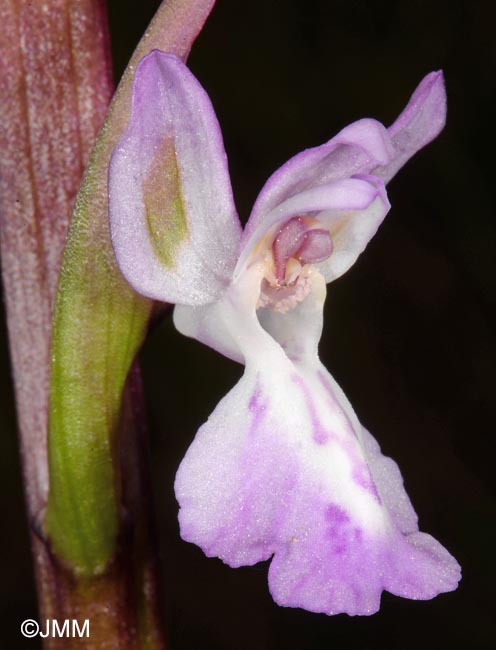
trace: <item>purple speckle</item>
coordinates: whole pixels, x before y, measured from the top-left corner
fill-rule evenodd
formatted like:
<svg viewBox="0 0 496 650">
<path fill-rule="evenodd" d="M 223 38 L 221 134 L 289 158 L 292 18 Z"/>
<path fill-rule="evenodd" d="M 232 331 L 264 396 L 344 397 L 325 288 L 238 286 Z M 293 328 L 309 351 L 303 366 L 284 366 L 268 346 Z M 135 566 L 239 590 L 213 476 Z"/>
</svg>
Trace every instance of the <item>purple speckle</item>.
<svg viewBox="0 0 496 650">
<path fill-rule="evenodd" d="M 347 549 L 347 548 L 346 544 L 342 543 L 338 543 L 340 544 L 335 545 L 332 550 L 335 555 L 342 555 Z"/>
<path fill-rule="evenodd" d="M 372 478 L 368 467 L 366 463 L 361 463 L 354 466 L 352 474 L 352 477 L 356 484 L 357 484 L 373 496 L 376 501 L 381 505 L 381 500 L 374 482 Z"/>
<path fill-rule="evenodd" d="M 350 521 L 350 518 L 346 512 L 342 509 L 334 504 L 330 504 L 327 508 L 325 513 L 326 519 L 336 525 L 344 524 Z"/>
<path fill-rule="evenodd" d="M 254 415 L 248 431 L 248 437 L 250 437 L 257 433 L 261 426 L 269 402 L 269 398 L 261 399 L 262 393 L 259 385 L 259 381 L 257 380 L 255 387 L 249 401 L 248 406 L 249 411 Z"/>
<path fill-rule="evenodd" d="M 327 432 L 320 426 L 316 428 L 314 428 L 313 437 L 313 438 L 316 443 L 320 445 L 326 444 L 329 439 L 329 436 Z"/>
<path fill-rule="evenodd" d="M 354 537 L 356 542 L 361 542 L 363 538 L 363 533 L 362 529 L 358 528 L 354 528 Z"/>
<path fill-rule="evenodd" d="M 350 529 L 349 525 L 350 519 L 349 515 L 341 508 L 333 504 L 329 504 L 326 509 L 325 514 L 327 520 L 331 525 L 327 528 L 327 532 L 326 536 L 329 541 L 328 551 L 333 555 L 342 555 L 348 551 L 350 539 Z"/>
<path fill-rule="evenodd" d="M 250 398 L 249 402 L 248 407 L 251 412 L 254 412 L 258 410 L 260 405 L 260 393 L 261 393 L 258 381 L 257 381 L 253 392 Z"/>
<path fill-rule="evenodd" d="M 292 379 L 294 383 L 298 385 L 304 396 L 305 402 L 310 416 L 313 434 L 312 435 L 314 441 L 320 445 L 326 444 L 330 438 L 330 434 L 325 428 L 319 419 L 316 412 L 315 406 L 309 391 L 302 378 L 298 375 L 293 375 Z"/>
</svg>

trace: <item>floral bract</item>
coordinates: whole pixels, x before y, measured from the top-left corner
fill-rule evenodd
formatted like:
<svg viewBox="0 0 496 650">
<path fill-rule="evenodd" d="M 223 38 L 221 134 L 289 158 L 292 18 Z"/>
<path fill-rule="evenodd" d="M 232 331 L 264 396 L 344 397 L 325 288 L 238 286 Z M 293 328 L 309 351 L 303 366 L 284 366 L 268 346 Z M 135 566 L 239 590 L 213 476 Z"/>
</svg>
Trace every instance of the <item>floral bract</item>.
<svg viewBox="0 0 496 650">
<path fill-rule="evenodd" d="M 276 603 L 326 613 L 371 614 L 378 611 L 382 590 L 412 599 L 428 599 L 456 588 L 461 573 L 457 562 L 434 538 L 418 530 L 417 519 L 395 462 L 382 455 L 377 441 L 360 424 L 349 402 L 318 357 L 327 284 L 348 270 L 373 236 L 390 208 L 384 185 L 411 156 L 439 133 L 445 122 L 445 95 L 442 73 L 427 74 L 395 123 L 389 128 L 370 118 L 353 123 L 324 145 L 297 154 L 270 177 L 259 196 L 243 232 L 234 205 L 221 132 L 208 96 L 185 65 L 173 55 L 155 51 L 142 60 L 136 72 L 130 126 L 113 153 L 109 179 L 112 241 L 121 271 L 136 291 L 154 299 L 175 303 L 174 320 L 177 329 L 245 365 L 244 375 L 199 430 L 178 471 L 175 486 L 182 537 L 234 567 L 270 559 L 269 588 Z"/>
</svg>

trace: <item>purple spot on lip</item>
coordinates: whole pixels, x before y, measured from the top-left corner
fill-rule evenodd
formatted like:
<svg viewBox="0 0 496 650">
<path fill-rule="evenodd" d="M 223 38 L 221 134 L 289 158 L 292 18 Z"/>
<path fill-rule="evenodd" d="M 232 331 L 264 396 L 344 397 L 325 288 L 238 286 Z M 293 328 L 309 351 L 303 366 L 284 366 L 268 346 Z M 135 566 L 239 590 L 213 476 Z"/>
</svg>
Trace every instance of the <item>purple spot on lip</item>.
<svg viewBox="0 0 496 650">
<path fill-rule="evenodd" d="M 259 386 L 257 381 L 255 388 L 251 396 L 248 406 L 249 410 L 253 412 L 258 410 L 259 405 L 260 401 L 260 391 Z"/>
<path fill-rule="evenodd" d="M 313 438 L 317 444 L 322 445 L 326 443 L 328 441 L 329 437 L 328 433 L 324 431 L 320 426 L 319 428 L 315 429 L 314 428 Z"/>
<path fill-rule="evenodd" d="M 346 545 L 344 544 L 339 544 L 335 546 L 334 545 L 333 552 L 334 554 L 339 555 L 343 554 L 346 550 Z"/>
<path fill-rule="evenodd" d="M 268 398 L 262 401 L 261 398 L 261 392 L 258 380 L 256 381 L 255 387 L 249 401 L 248 406 L 249 411 L 254 414 L 248 433 L 248 437 L 253 436 L 260 427 L 268 404 Z"/>
<path fill-rule="evenodd" d="M 342 509 L 334 504 L 329 504 L 326 509 L 325 515 L 328 520 L 337 525 L 346 523 L 350 521 L 349 515 Z"/>
<path fill-rule="evenodd" d="M 332 555 L 341 555 L 348 551 L 351 532 L 349 524 L 351 520 L 345 510 L 333 504 L 329 504 L 325 511 L 325 517 L 330 523 L 325 535 L 329 540 L 329 550 Z"/>
</svg>

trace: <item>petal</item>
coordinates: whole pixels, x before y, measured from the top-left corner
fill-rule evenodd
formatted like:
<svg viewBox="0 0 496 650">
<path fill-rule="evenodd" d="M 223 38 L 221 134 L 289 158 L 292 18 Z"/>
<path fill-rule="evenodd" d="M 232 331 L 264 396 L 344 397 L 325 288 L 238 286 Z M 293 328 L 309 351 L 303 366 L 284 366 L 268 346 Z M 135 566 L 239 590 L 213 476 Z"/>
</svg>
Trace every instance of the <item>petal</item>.
<svg viewBox="0 0 496 650">
<path fill-rule="evenodd" d="M 258 227 L 251 231 L 250 237 L 243 238 L 243 246 L 235 272 L 235 277 L 244 272 L 245 268 L 256 245 L 270 229 L 276 230 L 278 225 L 296 216 L 307 215 L 314 217 L 329 229 L 333 245 L 333 251 L 329 258 L 317 265 L 328 283 L 348 270 L 373 236 L 389 210 L 390 206 L 382 180 L 370 176 L 363 176 L 345 179 L 300 192 L 280 204 L 264 218 Z"/>
<path fill-rule="evenodd" d="M 112 242 L 120 269 L 128 281 L 138 292 L 162 301 L 198 305 L 210 302 L 218 296 L 229 282 L 235 264 L 241 229 L 233 201 L 225 153 L 218 123 L 208 96 L 179 58 L 154 50 L 139 63 L 134 80 L 131 120 L 128 129 L 114 151 L 109 170 L 109 198 Z"/>
<path fill-rule="evenodd" d="M 277 206 L 303 191 L 356 175 L 373 174 L 388 182 L 403 164 L 415 153 L 438 135 L 445 123 L 446 99 L 442 72 L 432 72 L 425 77 L 415 91 L 405 109 L 388 130 L 380 122 L 368 118 L 357 121 L 346 127 L 333 138 L 323 145 L 303 151 L 289 160 L 270 177 L 259 194 L 243 236 L 244 242 L 261 223 Z"/>
<path fill-rule="evenodd" d="M 346 127 L 333 138 L 323 145 L 303 151 L 289 160 L 270 177 L 262 189 L 256 201 L 243 235 L 243 244 L 275 208 L 289 199 L 305 191 L 359 174 L 370 173 L 371 169 L 388 164 L 394 154 L 386 128 L 380 123 L 371 119 L 362 119 Z"/>
<path fill-rule="evenodd" d="M 253 308 L 252 299 L 245 301 L 232 293 L 219 308 L 227 325 L 231 322 L 239 348 L 246 359 L 246 373 L 234 389 L 225 397 L 199 431 L 179 468 L 175 486 L 182 538 L 199 545 L 208 556 L 217 556 L 231 566 L 250 565 L 274 556 L 269 570 L 269 587 L 278 604 L 327 613 L 370 614 L 378 610 L 383 589 L 408 598 L 425 599 L 455 588 L 459 578 L 459 566 L 446 550 L 430 536 L 418 532 L 415 517 L 395 464 L 381 456 L 375 441 L 364 433 L 347 399 L 318 360 L 316 346 L 321 327 L 322 298 L 313 293 L 288 317 L 262 318 L 263 330 Z M 307 323 L 310 327 L 308 345 L 299 346 L 295 337 L 304 335 Z"/>
<path fill-rule="evenodd" d="M 388 131 L 395 152 L 390 164 L 373 169 L 372 173 L 388 182 L 405 163 L 418 151 L 434 139 L 444 127 L 446 119 L 446 94 L 442 71 L 429 73 L 419 85 L 413 94 L 407 106 Z"/>
<path fill-rule="evenodd" d="M 359 211 L 355 210 L 327 211 L 319 215 L 319 220 L 329 229 L 333 244 L 333 254 L 317 266 L 327 282 L 331 282 L 345 273 L 355 262 L 374 235 L 390 209 L 390 205 L 382 182 L 372 176 L 362 176 L 370 183 L 376 187 L 376 194 L 374 198 L 366 208 Z"/>
<path fill-rule="evenodd" d="M 361 426 L 351 405 L 340 387 L 328 372 L 322 369 L 321 374 L 329 390 L 333 394 L 357 433 L 375 486 L 396 527 L 403 533 L 410 533 L 418 531 L 418 519 L 404 487 L 400 470 L 394 460 L 382 454 L 379 444 L 367 430 Z M 287 314 L 282 314 L 269 309 L 260 310 L 258 315 L 263 328 L 283 349 L 288 357 L 297 365 L 318 363 L 318 346 L 323 326 L 323 298 L 317 299 L 318 287 L 314 286 L 314 294 Z"/>
<path fill-rule="evenodd" d="M 296 371 L 289 360 L 272 356 L 269 367 L 249 368 L 240 382 L 224 399 L 198 433 L 178 471 L 175 488 L 180 507 L 181 537 L 200 546 L 208 556 L 217 556 L 231 566 L 250 565 L 274 555 L 269 573 L 269 584 L 272 595 L 278 604 L 327 613 L 371 614 L 379 608 L 381 592 L 385 589 L 403 597 L 426 599 L 455 588 L 459 577 L 458 565 L 445 549 L 428 535 L 416 532 L 403 536 L 395 525 L 373 481 L 362 446 L 346 413 L 329 386 L 327 372 L 321 367 Z"/>
</svg>

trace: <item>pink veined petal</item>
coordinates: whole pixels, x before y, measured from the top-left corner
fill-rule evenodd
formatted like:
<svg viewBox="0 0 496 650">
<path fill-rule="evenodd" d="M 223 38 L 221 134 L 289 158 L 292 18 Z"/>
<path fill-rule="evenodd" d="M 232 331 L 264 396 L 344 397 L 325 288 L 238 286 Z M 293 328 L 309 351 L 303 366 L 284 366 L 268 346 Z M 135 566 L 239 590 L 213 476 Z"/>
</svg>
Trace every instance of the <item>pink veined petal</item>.
<svg viewBox="0 0 496 650">
<path fill-rule="evenodd" d="M 373 174 L 388 182 L 409 158 L 438 135 L 445 123 L 446 107 L 446 98 L 442 71 L 429 73 L 421 82 L 413 94 L 407 106 L 392 126 L 387 129 L 378 121 L 367 118 L 352 123 L 325 144 L 303 151 L 289 160 L 270 177 L 259 194 L 243 235 L 243 243 L 247 240 L 263 221 L 266 215 L 271 212 L 280 204 L 299 193 L 315 187 L 356 175 Z"/>
<path fill-rule="evenodd" d="M 418 519 L 408 496 L 404 488 L 401 473 L 395 461 L 383 455 L 378 443 L 368 431 L 361 426 L 350 403 L 337 383 L 325 369 L 321 366 L 321 379 L 324 379 L 326 386 L 339 404 L 360 440 L 369 468 L 371 475 L 383 502 L 397 528 L 403 533 L 410 533 L 418 531 Z M 318 299 L 310 297 L 289 313 L 282 314 L 266 309 L 259 311 L 259 319 L 264 329 L 284 350 L 289 359 L 297 365 L 318 364 L 318 345 L 323 327 L 323 310 Z"/>
<path fill-rule="evenodd" d="M 179 518 L 182 538 L 201 546 L 207 556 L 217 556 L 231 566 L 250 565 L 274 556 L 269 570 L 269 587 L 277 604 L 331 614 L 342 613 L 368 615 L 378 610 L 383 589 L 407 598 L 426 599 L 455 588 L 459 578 L 459 566 L 446 550 L 430 536 L 416 531 L 404 536 L 396 526 L 374 481 L 361 443 L 327 382 L 327 374 L 322 367 L 307 371 L 297 370 L 287 361 L 274 370 L 248 368 L 242 380 L 222 401 L 198 433 L 178 471 L 175 488 L 180 507 Z M 390 485 L 400 489 L 394 500 L 404 498 L 394 475 Z"/>
<path fill-rule="evenodd" d="M 345 179 L 303 191 L 280 204 L 270 213 L 266 215 L 259 227 L 252 231 L 251 235 L 243 240 L 243 245 L 235 272 L 235 278 L 243 272 L 253 249 L 259 240 L 271 229 L 297 215 L 307 215 L 318 219 L 324 227 L 329 229 L 333 247 L 331 256 L 316 265 L 328 282 L 334 280 L 349 269 L 377 231 L 390 207 L 382 180 L 369 176 L 363 176 Z"/>
<path fill-rule="evenodd" d="M 241 230 L 234 204 L 221 132 L 213 109 L 207 94 L 181 60 L 170 54 L 154 51 L 139 62 L 134 81 L 131 118 L 129 127 L 114 151 L 109 169 L 109 196 L 111 235 L 117 261 L 124 276 L 137 291 L 152 298 L 169 302 L 199 305 L 213 301 L 229 283 L 236 260 Z"/>
<path fill-rule="evenodd" d="M 372 168 L 386 165 L 394 154 L 387 131 L 380 122 L 370 119 L 362 119 L 346 127 L 333 138 L 323 145 L 300 152 L 288 161 L 267 180 L 256 201 L 243 235 L 243 245 L 253 232 L 259 228 L 267 215 L 276 209 L 278 205 L 299 194 L 317 187 L 345 179 L 357 174 L 369 173 Z"/>
<path fill-rule="evenodd" d="M 347 399 L 316 357 L 322 322 L 322 301 L 313 293 L 287 316 L 266 310 L 260 324 L 254 312 L 253 299 L 246 293 L 225 297 L 225 323 L 231 323 L 247 365 L 243 378 L 218 406 L 199 431 L 179 468 L 175 485 L 182 538 L 199 545 L 208 556 L 217 556 L 231 566 L 249 565 L 273 557 L 269 572 L 269 587 L 277 604 L 327 613 L 371 614 L 378 610 L 383 589 L 408 598 L 427 599 L 456 587 L 460 575 L 458 564 L 437 541 L 417 529 L 416 520 L 395 462 L 382 456 L 373 438 L 364 434 Z"/>
<path fill-rule="evenodd" d="M 279 604 L 332 614 L 369 615 L 379 609 L 381 592 L 385 590 L 406 598 L 429 599 L 440 593 L 455 589 L 460 577 L 460 569 L 455 559 L 431 536 L 420 532 L 412 520 L 416 517 L 404 489 L 400 474 L 393 460 L 383 457 L 378 450 L 372 459 L 374 466 L 383 472 L 377 483 L 361 437 L 355 427 L 356 417 L 344 395 L 327 371 L 320 365 L 297 364 L 299 375 L 298 383 L 305 394 L 306 404 L 312 425 L 314 443 L 327 449 L 319 453 L 320 463 L 313 461 L 312 479 L 318 476 L 317 489 L 310 490 L 310 480 L 306 485 L 307 491 L 297 515 L 302 529 L 308 531 L 303 537 L 304 543 L 291 545 L 284 553 L 276 553 L 269 572 L 269 585 L 274 598 Z M 408 534 L 404 534 L 397 522 L 404 525 L 408 521 Z M 332 467 L 333 480 L 326 474 Z M 318 474 L 317 466 L 323 468 Z"/>
</svg>

